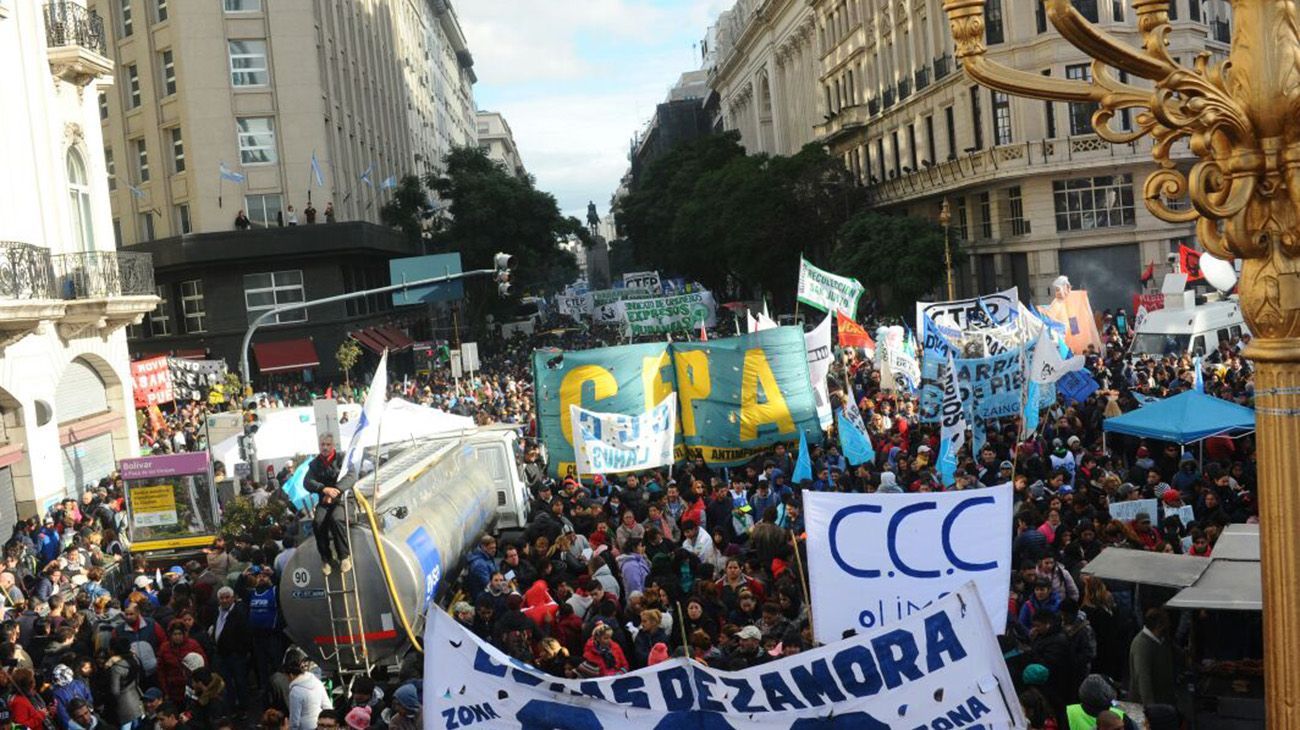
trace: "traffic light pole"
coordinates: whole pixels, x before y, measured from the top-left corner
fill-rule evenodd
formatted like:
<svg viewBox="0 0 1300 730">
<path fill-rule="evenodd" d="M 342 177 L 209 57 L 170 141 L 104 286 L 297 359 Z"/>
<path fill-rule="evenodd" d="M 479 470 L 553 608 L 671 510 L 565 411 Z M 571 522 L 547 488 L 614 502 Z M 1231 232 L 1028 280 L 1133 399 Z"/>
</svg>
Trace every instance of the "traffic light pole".
<svg viewBox="0 0 1300 730">
<path fill-rule="evenodd" d="M 243 384 L 248 388 L 250 381 L 250 370 L 248 353 L 252 338 L 257 329 L 279 313 L 298 310 L 360 298 L 372 295 L 392 292 L 449 282 L 477 276 L 495 275 L 499 278 L 503 268 L 479 269 L 382 287 L 353 292 L 307 301 L 276 306 L 262 313 L 250 324 L 244 336 L 240 351 L 240 371 Z"/>
</svg>

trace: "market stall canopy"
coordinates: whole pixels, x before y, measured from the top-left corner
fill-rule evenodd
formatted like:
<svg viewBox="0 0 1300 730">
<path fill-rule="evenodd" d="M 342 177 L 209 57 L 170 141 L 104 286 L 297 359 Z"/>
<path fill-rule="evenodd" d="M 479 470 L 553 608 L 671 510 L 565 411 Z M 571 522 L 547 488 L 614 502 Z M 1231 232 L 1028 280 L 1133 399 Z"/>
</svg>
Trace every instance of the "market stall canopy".
<svg viewBox="0 0 1300 730">
<path fill-rule="evenodd" d="M 1106 548 L 1083 569 L 1083 573 L 1106 579 L 1182 589 L 1165 605 L 1170 608 L 1253 611 L 1262 610 L 1261 579 L 1259 564 L 1259 526 L 1251 524 L 1235 524 L 1227 527 L 1217 541 L 1211 558 L 1155 553 L 1132 549 Z"/>
<path fill-rule="evenodd" d="M 1253 409 L 1196 391 L 1189 390 L 1174 396 L 1151 403 L 1129 413 L 1106 419 L 1103 423 L 1103 431 L 1143 437 L 1182 444 L 1192 443 L 1216 435 L 1237 435 L 1255 430 L 1255 413 Z"/>
</svg>

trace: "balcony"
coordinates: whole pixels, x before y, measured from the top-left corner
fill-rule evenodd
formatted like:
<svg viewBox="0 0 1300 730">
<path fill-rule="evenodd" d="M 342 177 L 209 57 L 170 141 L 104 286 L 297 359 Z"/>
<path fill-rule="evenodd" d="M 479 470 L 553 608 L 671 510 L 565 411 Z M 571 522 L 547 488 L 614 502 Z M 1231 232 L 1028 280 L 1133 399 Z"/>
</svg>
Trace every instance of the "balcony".
<svg viewBox="0 0 1300 730">
<path fill-rule="evenodd" d="M 151 254 L 113 251 L 94 251 L 51 256 L 51 265 L 54 283 L 59 297 L 66 301 L 66 313 L 58 324 L 60 336 L 69 339 L 95 334 L 105 336 L 126 325 L 139 323 L 145 313 L 153 310 L 157 304 Z"/>
<path fill-rule="evenodd" d="M 4 241 L 0 243 L 0 347 L 6 346 L 41 328 L 43 322 L 62 318 L 66 306 L 56 295 L 52 276 L 51 259 L 48 249 L 25 243 Z"/>
<path fill-rule="evenodd" d="M 934 69 L 934 77 L 936 82 L 950 74 L 953 70 L 952 58 L 950 54 L 946 53 L 934 59 L 933 65 Z"/>
<path fill-rule="evenodd" d="M 892 86 L 885 89 L 882 96 L 883 98 L 882 109 L 890 109 L 895 103 L 895 90 Z"/>
<path fill-rule="evenodd" d="M 870 116 L 874 116 L 880 112 L 880 102 L 877 98 L 872 98 L 867 101 L 867 108 Z"/>
<path fill-rule="evenodd" d="M 914 77 L 914 82 L 915 88 L 918 93 L 927 87 L 930 83 L 930 71 L 928 67 L 922 67 L 915 72 Z"/>
<path fill-rule="evenodd" d="M 900 102 L 908 98 L 911 94 L 911 83 L 910 79 L 904 78 L 899 81 L 897 86 L 898 98 Z"/>
<path fill-rule="evenodd" d="M 831 144 L 843 136 L 865 127 L 870 114 L 868 105 L 858 104 L 845 107 L 822 123 L 814 127 L 814 132 L 820 143 Z"/>
<path fill-rule="evenodd" d="M 44 19 L 46 27 L 48 58 L 54 75 L 78 86 L 85 86 L 95 79 L 110 75 L 114 66 L 106 54 L 106 36 L 102 18 L 95 12 L 75 2 L 65 1 L 47 3 L 44 8 Z"/>
</svg>

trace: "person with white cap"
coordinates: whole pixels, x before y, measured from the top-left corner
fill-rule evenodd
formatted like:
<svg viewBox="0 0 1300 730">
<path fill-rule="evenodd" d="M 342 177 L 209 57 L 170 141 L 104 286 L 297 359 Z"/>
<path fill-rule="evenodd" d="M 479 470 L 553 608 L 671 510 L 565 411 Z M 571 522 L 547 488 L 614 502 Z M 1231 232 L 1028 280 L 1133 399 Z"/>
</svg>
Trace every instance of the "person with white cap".
<svg viewBox="0 0 1300 730">
<path fill-rule="evenodd" d="M 725 666 L 732 671 L 739 671 L 763 664 L 773 658 L 762 649 L 762 632 L 757 626 L 749 625 L 737 631 L 734 635 L 736 643 L 725 659 Z"/>
</svg>

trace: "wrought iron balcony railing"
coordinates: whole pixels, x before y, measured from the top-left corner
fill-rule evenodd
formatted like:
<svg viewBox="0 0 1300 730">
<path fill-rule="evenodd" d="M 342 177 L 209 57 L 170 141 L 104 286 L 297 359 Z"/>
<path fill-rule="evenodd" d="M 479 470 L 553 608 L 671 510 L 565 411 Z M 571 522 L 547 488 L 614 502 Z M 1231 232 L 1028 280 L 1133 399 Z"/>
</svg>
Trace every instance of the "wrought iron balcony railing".
<svg viewBox="0 0 1300 730">
<path fill-rule="evenodd" d="M 82 4 L 68 1 L 50 2 L 45 5 L 45 18 L 47 38 L 47 45 L 52 48 L 71 46 L 79 46 L 102 56 L 106 56 L 106 38 L 103 21 L 97 12 L 88 9 Z"/>
<path fill-rule="evenodd" d="M 916 91 L 919 92 L 925 88 L 930 84 L 930 71 L 928 67 L 922 67 L 917 70 L 914 75 L 914 82 Z"/>
<path fill-rule="evenodd" d="M 125 296 L 154 295 L 155 285 L 151 255 L 144 253 L 108 251 L 104 252 L 86 252 L 51 256 L 60 298 L 68 300 Z"/>
<path fill-rule="evenodd" d="M 953 71 L 952 56 L 946 53 L 934 59 L 934 76 L 936 81 L 945 77 Z"/>
<path fill-rule="evenodd" d="M 872 98 L 867 100 L 867 107 L 869 115 L 873 116 L 880 112 L 880 101 L 876 98 Z"/>
<path fill-rule="evenodd" d="M 895 102 L 895 90 L 892 86 L 885 89 L 883 93 L 883 108 L 887 109 L 893 106 Z"/>
<path fill-rule="evenodd" d="M 0 300 L 37 300 L 58 298 L 54 293 L 50 253 L 48 249 L 26 243 L 4 241 L 0 243 Z"/>
<path fill-rule="evenodd" d="M 904 78 L 899 81 L 897 86 L 898 96 L 900 102 L 911 95 L 911 79 Z"/>
</svg>

